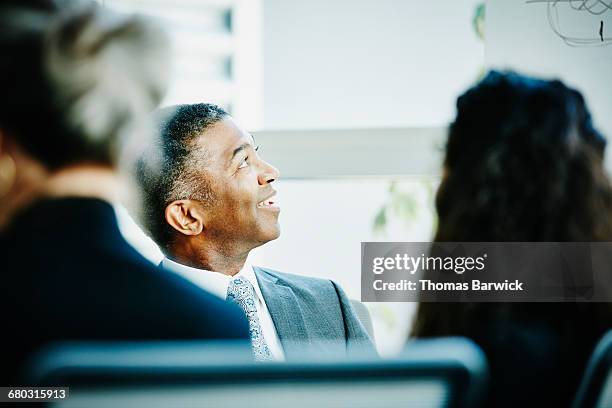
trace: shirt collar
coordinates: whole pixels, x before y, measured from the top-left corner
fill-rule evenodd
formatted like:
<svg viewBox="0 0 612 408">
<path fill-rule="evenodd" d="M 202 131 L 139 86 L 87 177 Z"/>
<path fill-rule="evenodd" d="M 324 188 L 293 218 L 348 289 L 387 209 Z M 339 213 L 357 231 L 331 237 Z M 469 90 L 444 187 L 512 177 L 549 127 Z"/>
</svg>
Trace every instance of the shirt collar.
<svg viewBox="0 0 612 408">
<path fill-rule="evenodd" d="M 207 291 L 225 300 L 227 295 L 227 291 L 230 281 L 238 277 L 242 277 L 248 280 L 253 286 L 256 294 L 261 302 L 264 302 L 263 296 L 260 289 L 254 270 L 251 264 L 246 262 L 243 267 L 236 275 L 232 276 L 226 275 L 220 272 L 215 272 L 203 269 L 194 268 L 177 262 L 167 258 L 164 258 L 161 263 L 162 268 L 180 275 Z"/>
</svg>

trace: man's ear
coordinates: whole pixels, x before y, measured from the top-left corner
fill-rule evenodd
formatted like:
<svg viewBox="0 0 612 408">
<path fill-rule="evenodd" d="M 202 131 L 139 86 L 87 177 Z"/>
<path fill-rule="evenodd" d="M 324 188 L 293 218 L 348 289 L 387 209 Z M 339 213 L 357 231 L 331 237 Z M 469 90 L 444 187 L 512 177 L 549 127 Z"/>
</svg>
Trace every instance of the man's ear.
<svg viewBox="0 0 612 408">
<path fill-rule="evenodd" d="M 165 218 L 169 225 L 179 232 L 185 235 L 192 236 L 198 235 L 203 231 L 204 225 L 204 215 L 198 202 L 190 200 L 178 200 L 172 202 L 166 207 Z"/>
</svg>

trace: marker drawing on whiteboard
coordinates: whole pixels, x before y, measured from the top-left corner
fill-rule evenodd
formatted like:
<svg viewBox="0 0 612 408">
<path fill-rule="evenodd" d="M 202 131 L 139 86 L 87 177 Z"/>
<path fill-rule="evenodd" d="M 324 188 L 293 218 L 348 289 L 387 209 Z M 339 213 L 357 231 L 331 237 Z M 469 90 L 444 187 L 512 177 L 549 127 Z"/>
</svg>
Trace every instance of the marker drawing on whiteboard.
<svg viewBox="0 0 612 408">
<path fill-rule="evenodd" d="M 612 45 L 612 37 L 608 37 L 604 36 L 604 20 L 600 16 L 608 15 L 612 14 L 612 0 L 524 0 L 526 4 L 546 4 L 546 12 L 549 25 L 553 32 L 569 46 L 574 47 L 600 47 Z M 599 30 L 587 27 L 588 19 L 584 19 L 589 15 L 593 16 L 592 23 L 596 24 L 597 18 L 599 21 Z M 583 25 L 581 29 L 577 27 L 572 31 L 572 16 L 579 17 Z M 593 34 L 589 35 L 587 29 Z"/>
</svg>

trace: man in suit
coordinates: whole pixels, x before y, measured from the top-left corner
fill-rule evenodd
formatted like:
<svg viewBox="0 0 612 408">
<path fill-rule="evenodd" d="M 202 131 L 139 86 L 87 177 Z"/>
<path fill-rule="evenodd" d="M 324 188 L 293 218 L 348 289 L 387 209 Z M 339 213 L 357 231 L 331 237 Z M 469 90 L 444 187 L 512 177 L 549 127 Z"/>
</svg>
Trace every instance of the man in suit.
<svg viewBox="0 0 612 408">
<path fill-rule="evenodd" d="M 206 290 L 240 305 L 248 317 L 255 357 L 260 360 L 281 360 L 296 350 L 305 349 L 310 352 L 343 353 L 355 349 L 373 350 L 370 338 L 356 316 L 345 294 L 337 284 L 329 280 L 286 274 L 248 264 L 247 258 L 251 250 L 279 237 L 280 231 L 278 220 L 280 209 L 276 202 L 273 182 L 279 178 L 278 170 L 260 158 L 252 136 L 237 125 L 223 109 L 211 104 L 176 105 L 158 112 L 159 134 L 158 144 L 147 149 L 137 164 L 136 176 L 143 196 L 142 214 L 138 218 L 166 255 L 160 267 L 188 278 Z"/>
</svg>

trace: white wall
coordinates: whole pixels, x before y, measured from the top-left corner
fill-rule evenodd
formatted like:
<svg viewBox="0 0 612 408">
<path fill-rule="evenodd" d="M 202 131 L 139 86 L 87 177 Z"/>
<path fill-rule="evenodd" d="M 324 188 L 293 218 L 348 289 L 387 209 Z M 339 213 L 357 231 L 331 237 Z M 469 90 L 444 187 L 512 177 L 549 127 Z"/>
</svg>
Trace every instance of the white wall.
<svg viewBox="0 0 612 408">
<path fill-rule="evenodd" d="M 253 251 L 252 262 L 289 272 L 334 279 L 341 284 L 351 298 L 360 298 L 360 242 L 369 240 L 430 241 L 435 223 L 431 200 L 418 177 L 402 184 L 418 201 L 418 212 L 411 223 L 391 218 L 392 227 L 386 236 L 373 233 L 373 221 L 377 211 L 388 198 L 389 178 L 308 179 L 308 173 L 315 177 L 332 174 L 365 175 L 398 174 L 390 167 L 407 168 L 411 156 L 425 157 L 429 163 L 439 158 L 432 146 L 441 138 L 436 137 L 455 115 L 455 98 L 476 80 L 484 65 L 484 45 L 477 37 L 471 24 L 478 0 L 437 1 L 390 0 L 264 0 L 263 13 L 263 79 L 263 122 L 262 155 L 271 150 L 270 159 L 281 170 L 280 193 L 282 235 L 279 239 Z M 380 351 L 387 356 L 402 347 L 413 315 L 414 304 L 405 303 L 387 304 L 369 304 Z M 376 128 L 401 128 L 398 132 L 407 136 L 401 143 Z M 422 166 L 403 173 L 411 175 L 438 173 L 430 167 Z M 314 129 L 340 129 L 336 132 L 308 132 Z M 283 174 L 306 179 L 283 181 Z M 414 127 L 433 127 L 416 132 Z M 318 150 L 316 161 L 309 153 Z M 294 128 L 299 132 L 282 132 Z M 272 147 L 265 144 L 273 138 Z"/>
<path fill-rule="evenodd" d="M 477 0 L 422 1 L 408 0 L 264 0 L 264 91 L 263 96 L 264 112 L 263 125 L 266 130 L 284 128 L 288 129 L 428 126 L 444 125 L 453 117 L 455 97 L 475 80 L 483 63 L 483 46 L 474 33 L 471 22 Z"/>
</svg>

